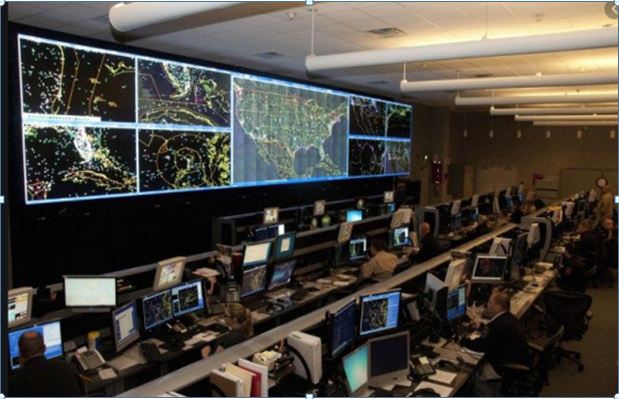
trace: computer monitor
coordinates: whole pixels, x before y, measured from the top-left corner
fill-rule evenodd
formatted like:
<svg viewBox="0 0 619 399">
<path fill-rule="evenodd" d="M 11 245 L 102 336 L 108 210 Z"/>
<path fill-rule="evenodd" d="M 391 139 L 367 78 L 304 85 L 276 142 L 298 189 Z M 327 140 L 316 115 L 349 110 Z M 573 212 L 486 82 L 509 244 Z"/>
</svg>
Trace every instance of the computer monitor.
<svg viewBox="0 0 619 399">
<path fill-rule="evenodd" d="M 434 313 L 441 314 L 441 310 L 445 307 L 444 301 L 446 298 L 446 293 L 448 289 L 447 285 L 437 277 L 431 273 L 426 273 L 426 281 L 424 291 L 424 295 L 423 304 L 428 311 Z"/>
<path fill-rule="evenodd" d="M 390 335 L 371 339 L 368 343 L 369 349 L 369 382 L 372 384 L 379 384 L 404 377 L 409 376 L 410 347 L 410 339 L 408 330 Z"/>
<path fill-rule="evenodd" d="M 529 229 L 527 238 L 527 242 L 529 246 L 533 245 L 539 242 L 540 240 L 540 227 L 538 223 L 532 223 Z"/>
<path fill-rule="evenodd" d="M 273 273 L 267 290 L 272 290 L 286 285 L 290 283 L 294 270 L 296 263 L 296 259 L 292 259 L 275 265 L 273 269 Z"/>
<path fill-rule="evenodd" d="M 460 200 L 454 200 L 451 207 L 451 215 L 453 216 L 461 212 L 460 211 L 462 201 Z"/>
<path fill-rule="evenodd" d="M 133 343 L 140 339 L 140 334 L 136 302 L 132 301 L 112 311 L 112 326 L 114 343 L 116 352 L 119 352 L 131 345 Z"/>
<path fill-rule="evenodd" d="M 157 268 L 153 285 L 153 290 L 159 290 L 167 288 L 182 282 L 186 259 L 185 257 L 177 257 L 165 260 L 159 262 Z"/>
<path fill-rule="evenodd" d="M 399 290 L 367 295 L 360 298 L 361 309 L 360 326 L 359 332 L 360 336 L 366 336 L 392 329 L 398 327 L 399 308 L 400 304 L 401 294 Z"/>
<path fill-rule="evenodd" d="M 277 207 L 272 207 L 268 208 L 265 208 L 263 214 L 263 224 L 267 225 L 272 224 L 278 223 L 279 217 L 279 208 Z"/>
<path fill-rule="evenodd" d="M 394 213 L 396 210 L 396 203 L 394 202 L 387 204 L 387 205 L 386 209 L 387 213 Z"/>
<path fill-rule="evenodd" d="M 472 282 L 479 283 L 499 284 L 504 282 L 505 278 L 505 272 L 508 258 L 505 256 L 478 255 L 473 269 L 472 278 Z"/>
<path fill-rule="evenodd" d="M 171 291 L 168 289 L 162 291 L 147 295 L 142 298 L 142 311 L 143 315 L 142 319 L 145 330 L 150 330 L 172 319 L 173 315 Z"/>
<path fill-rule="evenodd" d="M 490 255 L 503 256 L 509 256 L 511 249 L 511 239 L 507 238 L 499 237 L 495 237 L 491 246 L 489 253 Z"/>
<path fill-rule="evenodd" d="M 340 224 L 338 232 L 338 236 L 337 240 L 338 244 L 342 244 L 350 240 L 352 233 L 353 229 L 353 225 L 350 223 L 346 223 L 346 222 Z"/>
<path fill-rule="evenodd" d="M 253 241 L 263 241 L 269 239 L 269 227 L 265 226 L 259 226 L 254 228 L 253 233 Z"/>
<path fill-rule="evenodd" d="M 329 315 L 329 333 L 328 331 L 329 353 L 332 360 L 337 357 L 354 344 L 356 335 L 357 311 L 356 301 L 354 299 L 334 313 Z"/>
<path fill-rule="evenodd" d="M 459 212 L 458 213 L 452 216 L 452 231 L 459 231 L 462 227 L 462 214 L 463 213 Z"/>
<path fill-rule="evenodd" d="M 367 257 L 367 238 L 356 238 L 350 240 L 349 245 L 349 260 L 353 261 L 365 258 Z"/>
<path fill-rule="evenodd" d="M 205 301 L 203 291 L 202 280 L 194 280 L 173 287 L 171 288 L 172 300 L 172 307 L 175 318 L 176 317 L 189 313 L 199 311 L 204 309 Z"/>
<path fill-rule="evenodd" d="M 352 397 L 356 396 L 366 388 L 369 380 L 369 350 L 368 345 L 363 345 L 343 358 L 343 368 L 346 381 L 347 394 Z"/>
<path fill-rule="evenodd" d="M 64 276 L 64 286 L 65 304 L 68 307 L 81 308 L 107 308 L 116 306 L 116 278 L 107 276 Z"/>
<path fill-rule="evenodd" d="M 277 236 L 274 243 L 274 258 L 276 261 L 286 259 L 290 257 L 294 254 L 296 233 L 292 232 Z"/>
<path fill-rule="evenodd" d="M 470 206 L 473 207 L 477 207 L 479 202 L 480 195 L 478 194 L 474 194 L 472 197 Z"/>
<path fill-rule="evenodd" d="M 448 267 L 444 283 L 448 288 L 449 290 L 453 290 L 457 288 L 460 284 L 462 275 L 466 266 L 466 259 L 456 259 L 451 261 Z"/>
<path fill-rule="evenodd" d="M 512 269 L 514 265 L 521 267 L 524 261 L 527 251 L 528 246 L 527 241 L 528 233 L 523 233 L 518 235 L 515 241 L 513 249 L 511 261 Z"/>
<path fill-rule="evenodd" d="M 268 263 L 269 258 L 271 253 L 272 241 L 265 241 L 249 244 L 245 244 L 244 246 L 242 266 L 247 267 Z"/>
<path fill-rule="evenodd" d="M 265 290 L 267 281 L 267 264 L 250 268 L 243 270 L 242 279 L 242 285 L 240 297 L 244 298 L 256 294 Z"/>
<path fill-rule="evenodd" d="M 366 206 L 365 198 L 361 197 L 359 198 L 357 198 L 355 204 L 356 209 L 360 210 L 364 210 Z"/>
<path fill-rule="evenodd" d="M 446 304 L 446 317 L 447 321 L 453 321 L 458 319 L 466 315 L 466 285 L 461 285 L 454 290 L 448 291 L 447 295 Z"/>
<path fill-rule="evenodd" d="M 383 201 L 385 204 L 389 204 L 394 202 L 395 198 L 395 192 L 393 191 L 385 191 L 384 194 Z"/>
<path fill-rule="evenodd" d="M 266 238 L 274 238 L 280 235 L 285 233 L 285 225 L 283 224 L 274 224 L 269 226 L 268 227 L 268 237 Z"/>
<path fill-rule="evenodd" d="M 400 227 L 404 225 L 410 225 L 413 214 L 412 209 L 408 208 L 401 208 L 394 212 L 391 219 L 390 226 L 392 229 Z"/>
<path fill-rule="evenodd" d="M 314 202 L 313 209 L 313 216 L 317 217 L 321 216 L 325 214 L 326 206 L 326 200 L 319 200 Z"/>
<path fill-rule="evenodd" d="M 11 371 L 20 368 L 19 359 L 20 354 L 19 347 L 19 339 L 23 333 L 34 331 L 42 335 L 46 349 L 43 355 L 48 359 L 64 356 L 60 321 L 56 320 L 14 330 L 8 332 L 8 340 L 9 360 Z"/>
<path fill-rule="evenodd" d="M 361 221 L 363 218 L 363 211 L 361 210 L 347 210 L 346 213 L 346 222 L 352 222 Z"/>
<path fill-rule="evenodd" d="M 389 234 L 390 242 L 390 248 L 399 248 L 405 246 L 409 244 L 409 228 L 406 226 L 402 227 L 396 228 L 390 231 L 390 236 Z"/>
<path fill-rule="evenodd" d="M 29 322 L 31 319 L 33 296 L 34 291 L 32 287 L 22 287 L 14 289 L 8 291 L 8 328 L 12 328 Z"/>
</svg>

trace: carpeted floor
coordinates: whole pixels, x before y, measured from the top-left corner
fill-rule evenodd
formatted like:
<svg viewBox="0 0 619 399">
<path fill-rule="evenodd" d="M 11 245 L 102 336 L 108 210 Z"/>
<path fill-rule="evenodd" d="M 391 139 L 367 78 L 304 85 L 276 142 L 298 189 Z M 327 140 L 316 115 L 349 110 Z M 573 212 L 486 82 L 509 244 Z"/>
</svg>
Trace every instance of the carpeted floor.
<svg viewBox="0 0 619 399">
<path fill-rule="evenodd" d="M 617 283 L 614 288 L 588 288 L 587 293 L 592 296 L 593 300 L 592 306 L 593 318 L 584 339 L 579 342 L 571 342 L 565 345 L 566 349 L 576 350 L 582 353 L 582 359 L 586 369 L 582 372 L 578 372 L 575 364 L 564 360 L 551 371 L 550 378 L 550 385 L 544 388 L 541 396 L 564 397 L 570 396 L 605 397 L 613 397 L 618 391 L 618 308 Z"/>
</svg>

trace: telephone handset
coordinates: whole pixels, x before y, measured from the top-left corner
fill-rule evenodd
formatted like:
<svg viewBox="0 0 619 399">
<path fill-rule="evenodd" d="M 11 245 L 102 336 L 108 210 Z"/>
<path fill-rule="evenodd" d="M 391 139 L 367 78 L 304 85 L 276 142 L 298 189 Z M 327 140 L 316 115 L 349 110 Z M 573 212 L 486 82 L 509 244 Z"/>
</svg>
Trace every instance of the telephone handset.
<svg viewBox="0 0 619 399">
<path fill-rule="evenodd" d="M 84 372 L 88 372 L 96 369 L 104 365 L 106 362 L 102 355 L 95 349 L 91 350 L 88 350 L 81 353 L 75 353 L 74 358 L 80 368 Z"/>
</svg>

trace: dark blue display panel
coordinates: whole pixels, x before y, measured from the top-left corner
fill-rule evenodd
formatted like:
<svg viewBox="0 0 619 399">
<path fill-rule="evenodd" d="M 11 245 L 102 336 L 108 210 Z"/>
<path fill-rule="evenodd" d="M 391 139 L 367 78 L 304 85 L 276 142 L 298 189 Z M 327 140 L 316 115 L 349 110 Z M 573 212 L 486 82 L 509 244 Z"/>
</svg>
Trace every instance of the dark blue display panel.
<svg viewBox="0 0 619 399">
<path fill-rule="evenodd" d="M 203 66 L 18 34 L 18 44 L 25 203 L 32 204 L 275 184 L 281 184 L 365 177 L 408 175 L 410 169 L 412 106 L 293 82 L 260 77 Z"/>
</svg>

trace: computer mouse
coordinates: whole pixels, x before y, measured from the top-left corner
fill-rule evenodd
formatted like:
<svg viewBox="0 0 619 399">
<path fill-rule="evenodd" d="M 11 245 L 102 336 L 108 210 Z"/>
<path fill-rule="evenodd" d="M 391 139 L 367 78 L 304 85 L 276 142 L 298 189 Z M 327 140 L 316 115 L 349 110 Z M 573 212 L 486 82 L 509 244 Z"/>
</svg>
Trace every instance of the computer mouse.
<svg viewBox="0 0 619 399">
<path fill-rule="evenodd" d="M 440 397 L 440 395 L 430 388 L 424 388 L 422 389 L 417 390 L 413 393 L 413 397 Z"/>
<path fill-rule="evenodd" d="M 460 371 L 460 367 L 451 361 L 445 359 L 441 359 L 438 363 L 437 361 L 436 367 L 440 368 L 441 369 L 453 372 L 457 372 Z"/>
</svg>

